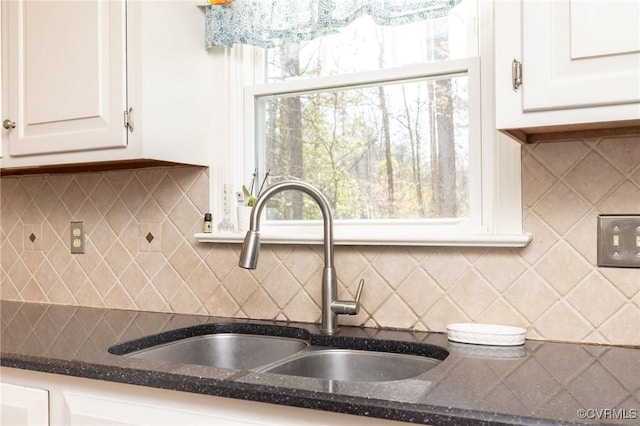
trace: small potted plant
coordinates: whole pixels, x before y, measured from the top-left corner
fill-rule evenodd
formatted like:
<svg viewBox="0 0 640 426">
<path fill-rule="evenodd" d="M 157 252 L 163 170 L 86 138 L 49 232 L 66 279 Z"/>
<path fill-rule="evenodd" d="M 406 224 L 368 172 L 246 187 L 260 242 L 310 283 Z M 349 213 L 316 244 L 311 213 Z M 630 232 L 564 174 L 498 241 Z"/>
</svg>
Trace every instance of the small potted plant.
<svg viewBox="0 0 640 426">
<path fill-rule="evenodd" d="M 258 170 L 254 170 L 249 188 L 245 185 L 242 186 L 243 201 L 237 208 L 238 228 L 239 232 L 246 232 L 249 228 L 249 223 L 251 211 L 264 187 L 271 170 L 267 171 L 260 187 L 256 195 L 254 197 L 253 192 L 257 171 Z"/>
<path fill-rule="evenodd" d="M 242 190 L 244 197 L 244 205 L 249 207 L 253 207 L 255 204 L 256 199 L 257 198 L 252 195 L 250 190 L 245 186 L 247 185 L 243 185 Z"/>
</svg>

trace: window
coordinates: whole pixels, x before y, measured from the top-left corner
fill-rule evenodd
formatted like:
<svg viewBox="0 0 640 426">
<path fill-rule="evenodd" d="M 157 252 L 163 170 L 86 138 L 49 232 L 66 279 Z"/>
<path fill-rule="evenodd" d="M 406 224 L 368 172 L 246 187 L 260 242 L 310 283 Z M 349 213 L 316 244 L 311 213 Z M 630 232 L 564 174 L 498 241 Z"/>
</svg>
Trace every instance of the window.
<svg viewBox="0 0 640 426">
<path fill-rule="evenodd" d="M 443 219 L 437 223 L 469 223 L 479 200 L 470 196 L 480 191 L 479 167 L 470 167 L 469 157 L 478 155 L 479 143 L 470 143 L 472 133 L 477 138 L 480 132 L 479 119 L 471 117 L 479 115 L 479 85 L 477 60 L 459 60 L 442 63 L 437 67 L 420 65 L 384 71 L 355 73 L 346 76 L 297 81 L 295 85 L 288 82 L 254 86 L 248 90 L 247 102 L 254 103 L 256 113 L 246 121 L 254 125 L 247 130 L 255 135 L 255 155 L 258 171 L 268 171 L 271 180 L 302 179 L 319 188 L 328 199 L 336 220 L 362 220 L 376 223 L 412 220 L 415 224 L 430 219 Z M 319 211 L 311 200 L 296 193 L 282 193 L 278 201 L 267 209 L 267 220 L 320 219 Z"/>
<path fill-rule="evenodd" d="M 237 168 L 214 167 L 213 189 L 231 180 L 237 189 L 249 181 L 254 170 L 258 173 L 256 180 L 261 183 L 268 171 L 270 182 L 285 179 L 302 179 L 319 188 L 330 202 L 334 212 L 335 242 L 385 244 L 475 244 L 522 245 L 523 237 L 517 236 L 518 243 L 509 242 L 498 233 L 519 234 L 521 223 L 519 187 L 506 190 L 516 207 L 515 220 L 496 220 L 497 208 L 506 193 L 491 186 L 498 176 L 493 166 L 506 157 L 497 158 L 491 114 L 481 114 L 488 101 L 481 96 L 481 62 L 482 41 L 477 32 L 479 17 L 475 0 L 464 0 L 446 17 L 401 26 L 385 27 L 375 25 L 368 17 L 361 17 L 339 33 L 308 42 L 280 43 L 268 50 L 236 46 L 226 50 L 228 65 L 239 65 L 230 80 L 243 83 L 244 109 L 234 109 L 243 117 L 232 117 L 230 132 L 242 140 L 226 155 Z M 263 234 L 278 240 L 316 240 L 320 234 L 320 212 L 311 199 L 297 192 L 283 192 L 269 203 L 262 221 Z M 509 150 L 511 160 L 520 154 L 518 148 Z M 240 88 L 232 83 L 238 96 Z"/>
</svg>

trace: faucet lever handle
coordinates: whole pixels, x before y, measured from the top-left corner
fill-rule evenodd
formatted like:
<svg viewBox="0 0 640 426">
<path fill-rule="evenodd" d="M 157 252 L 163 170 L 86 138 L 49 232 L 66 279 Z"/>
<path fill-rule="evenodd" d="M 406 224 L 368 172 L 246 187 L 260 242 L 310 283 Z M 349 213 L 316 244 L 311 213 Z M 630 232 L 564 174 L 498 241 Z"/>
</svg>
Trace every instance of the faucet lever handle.
<svg viewBox="0 0 640 426">
<path fill-rule="evenodd" d="M 358 288 L 356 292 L 355 300 L 343 301 L 345 300 L 336 300 L 330 304 L 332 310 L 336 314 L 342 314 L 355 315 L 359 313 L 360 307 L 360 299 L 362 291 L 364 284 L 364 279 L 361 279 L 359 283 Z"/>
<path fill-rule="evenodd" d="M 363 277 L 359 282 L 355 297 L 355 302 L 359 304 L 361 296 L 365 281 Z"/>
</svg>

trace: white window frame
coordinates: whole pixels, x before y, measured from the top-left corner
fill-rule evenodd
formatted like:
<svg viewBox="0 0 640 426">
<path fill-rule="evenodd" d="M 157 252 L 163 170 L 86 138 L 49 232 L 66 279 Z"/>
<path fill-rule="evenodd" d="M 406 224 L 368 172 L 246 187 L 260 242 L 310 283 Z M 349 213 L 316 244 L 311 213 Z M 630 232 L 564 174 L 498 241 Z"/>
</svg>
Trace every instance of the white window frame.
<svg viewBox="0 0 640 426">
<path fill-rule="evenodd" d="M 256 85 L 256 77 L 261 72 L 256 65 L 260 63 L 261 51 L 250 47 L 215 48 L 213 54 L 218 68 L 216 97 L 220 105 L 215 118 L 216 138 L 210 177 L 211 210 L 214 214 L 214 224 L 218 223 L 223 214 L 222 186 L 228 182 L 236 191 L 247 181 L 255 167 L 255 98 L 261 96 L 348 86 L 356 80 L 361 83 L 372 83 L 386 80 L 468 73 L 469 83 L 470 185 L 477 181 L 482 190 L 470 187 L 470 208 L 476 205 L 479 211 L 470 211 L 470 221 L 442 220 L 364 220 L 334 221 L 334 243 L 348 245 L 395 245 L 524 247 L 531 240 L 531 236 L 522 232 L 521 171 L 520 144 L 495 130 L 493 64 L 493 6 L 491 1 L 479 0 L 477 28 L 489 29 L 479 34 L 480 58 L 461 59 L 343 76 L 335 76 Z M 322 242 L 322 227 L 319 221 L 263 221 L 261 228 L 262 241 L 268 243 L 313 244 Z M 197 233 L 196 238 L 203 242 L 242 242 L 244 235 L 217 233 L 215 226 L 212 234 Z M 235 203 L 230 201 L 230 213 L 235 219 Z"/>
</svg>

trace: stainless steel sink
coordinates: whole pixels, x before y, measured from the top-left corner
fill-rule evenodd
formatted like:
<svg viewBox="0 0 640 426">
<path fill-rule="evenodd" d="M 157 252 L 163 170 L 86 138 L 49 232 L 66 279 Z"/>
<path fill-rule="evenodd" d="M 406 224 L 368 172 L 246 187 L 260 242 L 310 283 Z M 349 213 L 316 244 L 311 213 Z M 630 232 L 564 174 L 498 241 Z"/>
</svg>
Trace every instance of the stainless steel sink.
<svg viewBox="0 0 640 426">
<path fill-rule="evenodd" d="M 300 339 L 230 333 L 219 333 L 193 337 L 164 344 L 128 354 L 128 356 L 145 359 L 226 368 L 249 370 L 278 361 L 302 350 L 308 346 L 307 342 Z"/>
<path fill-rule="evenodd" d="M 441 361 L 436 359 L 420 356 L 381 352 L 341 349 L 318 349 L 310 347 L 308 351 L 297 354 L 283 361 L 259 370 L 263 372 L 334 380 L 368 382 L 381 382 L 408 379 L 422 374 L 438 365 Z"/>
<path fill-rule="evenodd" d="M 303 329 L 287 327 L 246 324 L 229 324 L 221 323 L 180 329 L 119 344 L 108 349 L 111 354 L 141 359 L 268 373 L 350 382 L 384 382 L 408 379 L 418 376 L 437 366 L 449 353 L 443 348 L 429 344 L 395 341 L 381 341 L 352 338 L 323 337 L 319 340 Z"/>
</svg>

